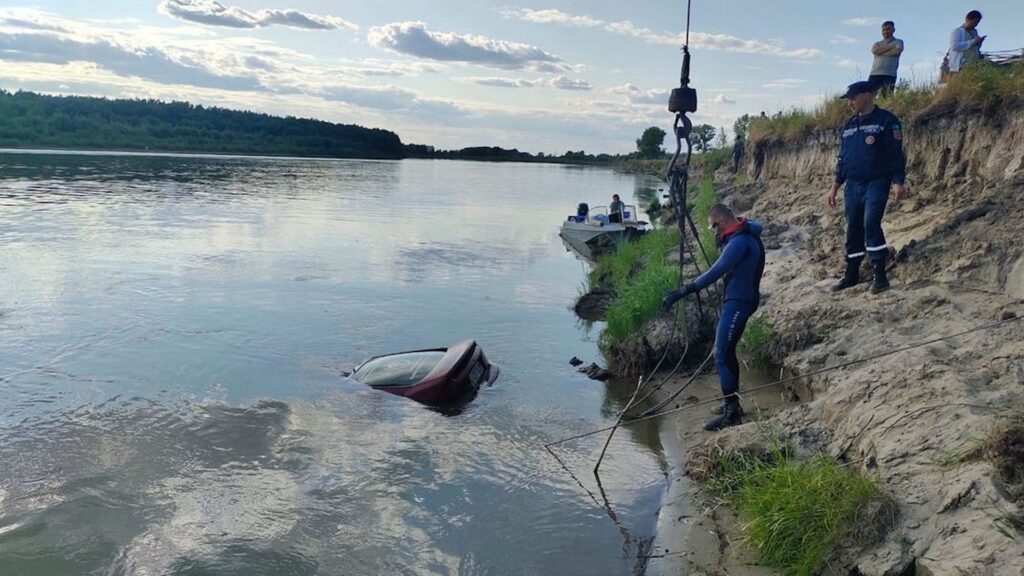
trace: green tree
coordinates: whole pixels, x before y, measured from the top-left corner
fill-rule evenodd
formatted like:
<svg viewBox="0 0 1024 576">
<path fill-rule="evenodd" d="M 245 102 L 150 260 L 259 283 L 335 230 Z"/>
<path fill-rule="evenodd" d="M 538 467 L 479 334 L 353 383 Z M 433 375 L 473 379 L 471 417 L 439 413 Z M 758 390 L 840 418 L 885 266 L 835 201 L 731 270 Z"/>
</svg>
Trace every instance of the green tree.
<svg viewBox="0 0 1024 576">
<path fill-rule="evenodd" d="M 636 140 L 638 155 L 644 158 L 656 158 L 661 156 L 665 153 L 662 147 L 666 132 L 660 128 L 653 126 L 646 129 L 640 138 Z"/>
<path fill-rule="evenodd" d="M 714 127 L 708 124 L 701 124 L 693 127 L 691 134 L 691 140 L 695 149 L 699 152 L 703 152 L 709 150 L 710 146 L 716 135 L 717 131 Z"/>
<path fill-rule="evenodd" d="M 752 117 L 748 114 L 744 114 L 736 120 L 733 127 L 736 140 L 746 140 Z"/>
</svg>

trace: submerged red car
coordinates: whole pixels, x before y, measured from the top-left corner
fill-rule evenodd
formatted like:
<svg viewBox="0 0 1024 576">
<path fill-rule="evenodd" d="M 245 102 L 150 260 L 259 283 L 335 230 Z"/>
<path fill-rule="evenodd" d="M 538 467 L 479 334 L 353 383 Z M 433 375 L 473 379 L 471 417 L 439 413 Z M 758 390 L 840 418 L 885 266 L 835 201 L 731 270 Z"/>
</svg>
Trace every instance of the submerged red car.
<svg viewBox="0 0 1024 576">
<path fill-rule="evenodd" d="M 471 397 L 484 384 L 491 385 L 498 376 L 499 368 L 489 362 L 481 347 L 473 340 L 465 340 L 444 348 L 410 351 L 374 357 L 360 364 L 351 374 L 351 378 L 375 388 L 431 405 L 455 403 Z"/>
</svg>

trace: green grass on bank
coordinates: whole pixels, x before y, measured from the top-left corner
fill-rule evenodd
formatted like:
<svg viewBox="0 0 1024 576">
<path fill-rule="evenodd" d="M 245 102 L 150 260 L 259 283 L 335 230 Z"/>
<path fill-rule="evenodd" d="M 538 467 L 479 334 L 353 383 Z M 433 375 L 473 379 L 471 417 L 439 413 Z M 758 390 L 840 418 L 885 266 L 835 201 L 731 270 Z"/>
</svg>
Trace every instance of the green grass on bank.
<svg viewBox="0 0 1024 576">
<path fill-rule="evenodd" d="M 734 507 L 744 522 L 743 531 L 748 541 L 759 553 L 761 562 L 778 570 L 786 576 L 814 576 L 838 544 L 851 537 L 876 537 L 885 531 L 892 521 L 891 505 L 871 480 L 848 470 L 826 456 L 820 455 L 797 462 L 785 448 L 778 448 L 763 455 L 740 451 L 721 450 L 710 456 L 699 478 Z"/>
<path fill-rule="evenodd" d="M 659 313 L 663 293 L 676 287 L 678 272 L 676 265 L 666 261 L 666 256 L 678 243 L 678 232 L 674 229 L 654 229 L 635 241 L 625 244 L 616 251 L 605 255 L 598 260 L 588 279 L 590 290 L 612 290 L 615 294 L 606 313 L 607 326 L 601 337 L 603 342 L 608 343 L 621 341 L 636 333 L 649 320 Z"/>
<path fill-rule="evenodd" d="M 624 173 L 638 173 L 654 175 L 664 177 L 668 170 L 670 155 L 662 158 L 650 159 L 630 157 L 613 163 L 613 170 Z M 731 147 L 712 149 L 694 154 L 691 163 L 691 168 L 695 170 L 708 169 L 712 172 L 718 169 L 731 159 Z"/>
<path fill-rule="evenodd" d="M 908 124 L 923 111 L 944 107 L 984 110 L 994 114 L 1004 106 L 1016 106 L 1024 103 L 1024 61 L 1010 66 L 998 66 L 988 63 L 983 63 L 969 67 L 956 74 L 944 86 L 933 83 L 914 85 L 904 82 L 892 95 L 879 98 L 878 104 L 898 115 Z M 807 137 L 818 131 L 839 128 L 851 115 L 847 102 L 837 97 L 831 97 L 810 110 L 792 109 L 766 121 L 755 119 L 750 126 L 750 141 L 792 141 Z"/>
<path fill-rule="evenodd" d="M 749 320 L 739 343 L 739 350 L 743 358 L 748 362 L 760 365 L 767 365 L 771 363 L 770 346 L 771 341 L 774 336 L 774 328 L 771 322 L 762 316 L 755 316 Z"/>
<path fill-rule="evenodd" d="M 600 258 L 588 278 L 590 290 L 608 290 L 615 294 L 606 313 L 607 326 L 601 337 L 602 344 L 607 345 L 621 342 L 637 333 L 651 319 L 659 313 L 664 292 L 678 287 L 679 275 L 677 264 L 666 262 L 666 255 L 679 244 L 679 231 L 675 227 L 652 230 L 638 240 L 624 245 L 616 251 Z M 719 200 L 715 191 L 713 173 L 729 159 L 729 150 L 711 150 L 694 158 L 704 169 L 704 177 L 696 188 L 690 190 L 692 200 L 688 206 L 704 248 L 704 254 L 697 249 L 699 260 L 705 270 L 718 256 L 714 232 L 706 227 L 707 215 L 710 209 Z"/>
<path fill-rule="evenodd" d="M 707 227 L 707 216 L 712 206 L 718 203 L 719 199 L 715 189 L 712 172 L 708 172 L 701 181 L 692 202 L 691 210 L 691 216 L 696 227 L 703 249 L 702 253 L 699 247 L 695 247 L 703 269 L 707 269 L 717 259 L 718 251 L 715 232 Z"/>
</svg>

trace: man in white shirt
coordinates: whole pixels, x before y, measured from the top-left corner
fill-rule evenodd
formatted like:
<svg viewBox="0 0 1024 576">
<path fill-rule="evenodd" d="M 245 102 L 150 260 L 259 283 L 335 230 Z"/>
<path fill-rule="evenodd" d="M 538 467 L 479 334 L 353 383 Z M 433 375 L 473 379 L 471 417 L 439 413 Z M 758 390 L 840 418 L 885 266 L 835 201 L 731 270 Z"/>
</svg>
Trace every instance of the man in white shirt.
<svg viewBox="0 0 1024 576">
<path fill-rule="evenodd" d="M 949 50 L 947 54 L 948 69 L 951 74 L 957 72 L 964 66 L 982 60 L 980 49 L 987 36 L 980 36 L 976 29 L 982 18 L 982 14 L 976 10 L 972 10 L 967 14 L 964 24 L 954 30 L 951 34 L 949 44 Z"/>
<path fill-rule="evenodd" d="M 874 58 L 872 67 L 868 81 L 872 83 L 881 95 L 890 94 L 896 85 L 900 55 L 904 52 L 904 45 L 903 41 L 894 37 L 895 27 L 894 22 L 887 21 L 882 24 L 882 40 L 873 44 L 871 50 Z"/>
</svg>

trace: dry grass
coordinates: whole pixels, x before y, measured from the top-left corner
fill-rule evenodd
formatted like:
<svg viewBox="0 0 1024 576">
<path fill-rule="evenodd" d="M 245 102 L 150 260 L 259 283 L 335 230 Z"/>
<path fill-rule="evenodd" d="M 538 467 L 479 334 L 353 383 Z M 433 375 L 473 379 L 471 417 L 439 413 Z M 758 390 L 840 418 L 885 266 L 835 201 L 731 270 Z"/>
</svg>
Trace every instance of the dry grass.
<svg viewBox="0 0 1024 576">
<path fill-rule="evenodd" d="M 1008 107 L 1016 108 L 1024 104 L 1024 61 L 1006 67 L 985 63 L 967 68 L 956 74 L 944 86 L 933 83 L 913 85 L 904 82 L 892 95 L 878 99 L 880 106 L 895 113 L 911 126 L 920 118 L 943 113 L 954 113 L 958 111 L 980 111 L 993 115 L 1005 112 Z M 809 137 L 819 132 L 838 128 L 852 115 L 845 101 L 833 95 L 811 110 L 793 109 L 768 120 L 753 120 L 750 129 L 750 142 L 755 143 L 761 141 L 790 142 Z"/>
</svg>

